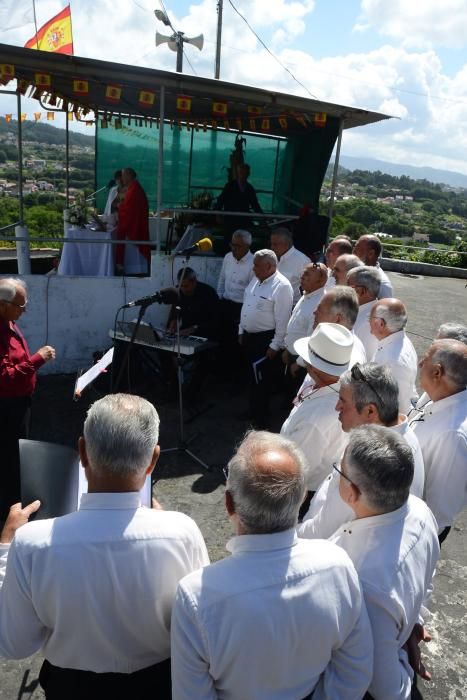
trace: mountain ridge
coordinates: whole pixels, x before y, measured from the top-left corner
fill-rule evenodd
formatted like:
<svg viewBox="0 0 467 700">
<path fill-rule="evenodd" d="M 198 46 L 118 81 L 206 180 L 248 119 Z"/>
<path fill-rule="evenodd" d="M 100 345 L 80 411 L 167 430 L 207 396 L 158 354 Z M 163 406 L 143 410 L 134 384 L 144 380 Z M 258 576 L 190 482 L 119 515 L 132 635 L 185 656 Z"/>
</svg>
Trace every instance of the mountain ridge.
<svg viewBox="0 0 467 700">
<path fill-rule="evenodd" d="M 400 177 L 404 175 L 412 178 L 415 180 L 427 180 L 433 183 L 444 184 L 453 187 L 459 187 L 467 189 L 467 175 L 458 172 L 422 166 L 414 166 L 406 164 L 398 164 L 371 158 L 341 155 L 340 160 L 340 165 L 350 170 L 366 170 L 371 172 L 380 171 L 390 175 Z"/>
</svg>

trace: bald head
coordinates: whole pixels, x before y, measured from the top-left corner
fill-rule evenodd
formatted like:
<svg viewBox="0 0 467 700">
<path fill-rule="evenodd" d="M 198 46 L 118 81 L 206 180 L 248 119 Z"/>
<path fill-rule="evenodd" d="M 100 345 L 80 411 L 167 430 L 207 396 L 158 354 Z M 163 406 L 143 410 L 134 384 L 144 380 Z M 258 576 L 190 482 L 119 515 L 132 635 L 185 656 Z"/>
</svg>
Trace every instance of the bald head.
<svg viewBox="0 0 467 700">
<path fill-rule="evenodd" d="M 467 385 L 467 345 L 454 339 L 441 339 L 433 342 L 419 363 L 420 371 L 420 385 L 428 394 L 433 401 L 439 400 L 464 390 Z"/>
<path fill-rule="evenodd" d="M 304 469 L 305 459 L 295 443 L 279 435 L 261 431 L 251 431 L 246 436 L 229 463 L 229 473 L 227 483 L 226 503 L 229 514 L 236 517 L 237 533 L 263 534 L 282 531 L 295 527 L 298 516 L 298 511 L 303 500 L 305 490 Z"/>
<path fill-rule="evenodd" d="M 407 311 L 403 302 L 395 298 L 386 298 L 376 302 L 372 308 L 370 315 L 370 324 L 372 334 L 380 340 L 404 329 L 407 323 Z"/>
<path fill-rule="evenodd" d="M 381 242 L 377 236 L 370 234 L 365 234 L 358 239 L 353 250 L 354 255 L 356 255 L 363 261 L 365 265 L 375 266 L 381 254 L 382 250 Z"/>
</svg>

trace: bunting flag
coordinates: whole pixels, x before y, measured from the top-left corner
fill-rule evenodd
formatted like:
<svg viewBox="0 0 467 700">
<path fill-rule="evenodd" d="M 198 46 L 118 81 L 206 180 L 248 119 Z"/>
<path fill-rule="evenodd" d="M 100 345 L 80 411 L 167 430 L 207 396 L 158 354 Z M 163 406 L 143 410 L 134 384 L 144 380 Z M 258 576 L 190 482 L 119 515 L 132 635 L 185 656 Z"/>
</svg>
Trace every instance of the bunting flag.
<svg viewBox="0 0 467 700">
<path fill-rule="evenodd" d="M 262 109 L 260 107 L 256 106 L 248 105 L 247 110 L 249 115 L 258 115 L 262 113 Z"/>
<path fill-rule="evenodd" d="M 47 112 L 47 121 L 54 121 L 54 112 Z"/>
<path fill-rule="evenodd" d="M 72 88 L 73 94 L 77 96 L 87 96 L 89 93 L 89 84 L 88 80 L 78 79 L 73 79 Z"/>
<path fill-rule="evenodd" d="M 29 84 L 26 80 L 22 79 L 18 80 L 17 93 L 22 95 L 24 96 L 29 86 Z"/>
<path fill-rule="evenodd" d="M 40 120 L 41 118 L 41 112 L 34 112 L 34 117 L 36 122 Z"/>
<path fill-rule="evenodd" d="M 181 112 L 189 112 L 191 111 L 192 99 L 191 97 L 183 95 L 178 95 L 176 101 L 176 109 Z"/>
<path fill-rule="evenodd" d="M 10 64 L 0 63 L 0 82 L 3 84 L 7 84 L 10 80 L 14 78 L 15 72 L 14 65 Z"/>
<path fill-rule="evenodd" d="M 270 129 L 270 119 L 268 118 L 263 118 L 261 121 L 261 130 L 264 131 L 269 131 Z"/>
<path fill-rule="evenodd" d="M 323 128 L 326 126 L 327 118 L 327 114 L 325 113 L 315 113 L 313 117 L 313 122 L 315 126 L 319 128 Z"/>
<path fill-rule="evenodd" d="M 33 49 L 70 55 L 73 55 L 73 47 L 72 26 L 70 5 L 69 5 L 42 26 L 32 38 L 25 43 L 25 48 Z"/>
<path fill-rule="evenodd" d="M 122 93 L 122 88 L 118 85 L 107 85 L 105 92 L 105 99 L 109 102 L 113 103 L 117 103 L 120 101 Z"/>
<path fill-rule="evenodd" d="M 68 112 L 67 115 L 68 121 L 73 121 L 74 116 L 73 113 L 74 112 Z"/>
<path fill-rule="evenodd" d="M 222 117 L 226 117 L 227 115 L 228 110 L 228 106 L 226 102 L 222 102 L 214 101 L 212 104 L 212 114 L 215 116 Z"/>
<path fill-rule="evenodd" d="M 283 116 L 280 116 L 278 119 L 279 125 L 280 125 L 282 129 L 287 130 L 288 126 L 288 124 L 287 117 Z"/>
<path fill-rule="evenodd" d="M 150 107 L 154 105 L 156 96 L 154 91 L 150 90 L 140 90 L 138 98 L 138 104 L 142 107 Z"/>
<path fill-rule="evenodd" d="M 12 118 L 12 114 L 6 114 L 5 117 L 5 119 L 7 123 L 11 122 Z"/>
<path fill-rule="evenodd" d="M 254 119 L 250 119 L 249 122 L 249 127 L 251 131 L 256 131 L 256 120 Z"/>
<path fill-rule="evenodd" d="M 40 87 L 47 88 L 51 86 L 51 75 L 47 73 L 40 72 L 38 72 L 34 74 L 34 76 L 35 86 Z"/>
<path fill-rule="evenodd" d="M 26 120 L 27 118 L 27 114 L 25 113 L 21 113 L 21 120 L 22 122 Z"/>
</svg>

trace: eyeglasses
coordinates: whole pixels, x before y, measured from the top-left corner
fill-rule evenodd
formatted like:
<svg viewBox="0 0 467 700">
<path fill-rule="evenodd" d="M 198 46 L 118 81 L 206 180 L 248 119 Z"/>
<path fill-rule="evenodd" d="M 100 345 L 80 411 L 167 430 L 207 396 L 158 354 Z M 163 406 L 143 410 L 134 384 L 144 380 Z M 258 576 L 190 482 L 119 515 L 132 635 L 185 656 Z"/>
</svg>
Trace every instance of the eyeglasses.
<svg viewBox="0 0 467 700">
<path fill-rule="evenodd" d="M 28 302 L 26 300 L 25 304 L 22 305 L 17 303 L 13 301 L 8 301 L 4 300 L 5 302 L 15 306 L 20 309 L 23 310 L 27 307 Z"/>
<path fill-rule="evenodd" d="M 229 467 L 227 466 L 222 468 L 222 471 L 225 478 L 226 483 L 227 482 L 229 474 Z"/>
<path fill-rule="evenodd" d="M 333 463 L 333 469 L 339 473 L 339 475 L 345 479 L 351 484 L 358 489 L 359 487 L 343 472 L 340 468 L 341 464 Z"/>
<path fill-rule="evenodd" d="M 355 381 L 361 381 L 367 384 L 373 392 L 378 399 L 381 405 L 384 406 L 384 402 L 381 397 L 372 384 L 364 375 L 360 366 L 359 363 L 357 363 L 351 367 L 351 378 Z"/>
</svg>

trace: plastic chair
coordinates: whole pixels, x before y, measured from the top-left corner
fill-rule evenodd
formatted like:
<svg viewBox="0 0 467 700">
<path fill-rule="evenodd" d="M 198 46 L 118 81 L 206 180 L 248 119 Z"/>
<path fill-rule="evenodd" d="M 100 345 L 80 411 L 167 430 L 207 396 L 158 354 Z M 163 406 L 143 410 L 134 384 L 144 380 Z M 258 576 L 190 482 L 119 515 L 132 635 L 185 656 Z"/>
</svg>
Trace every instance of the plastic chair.
<svg viewBox="0 0 467 700">
<path fill-rule="evenodd" d="M 31 518 L 42 519 L 60 516 L 75 511 L 78 504 L 79 456 L 77 451 L 69 447 L 48 442 L 20 439 L 19 443 L 20 461 L 21 495 L 23 507 L 38 498 L 41 502 L 41 508 Z"/>
</svg>

